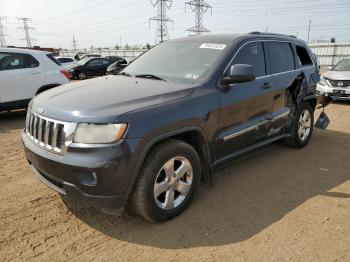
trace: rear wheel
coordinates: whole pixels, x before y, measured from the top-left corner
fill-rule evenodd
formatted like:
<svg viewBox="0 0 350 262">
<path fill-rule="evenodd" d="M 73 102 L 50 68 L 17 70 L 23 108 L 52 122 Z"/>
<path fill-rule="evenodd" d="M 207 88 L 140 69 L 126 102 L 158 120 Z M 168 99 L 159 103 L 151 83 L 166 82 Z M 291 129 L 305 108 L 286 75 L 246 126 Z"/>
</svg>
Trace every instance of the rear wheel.
<svg viewBox="0 0 350 262">
<path fill-rule="evenodd" d="M 78 77 L 81 81 L 82 80 L 86 79 L 86 74 L 82 72 L 83 73 L 79 73 Z"/>
<path fill-rule="evenodd" d="M 191 201 L 200 183 L 200 159 L 195 149 L 190 145 L 182 141 L 176 140 L 170 140 L 155 147 L 150 153 L 146 160 L 140 172 L 138 180 L 130 201 L 131 208 L 140 215 L 151 222 L 162 222 L 170 219 L 178 215 L 184 211 Z"/>
<path fill-rule="evenodd" d="M 313 132 L 314 118 L 314 111 L 312 106 L 309 102 L 304 102 L 301 106 L 297 108 L 294 119 L 289 131 L 290 137 L 284 139 L 284 143 L 288 146 L 296 148 L 301 148 L 308 144 L 311 138 Z"/>
</svg>

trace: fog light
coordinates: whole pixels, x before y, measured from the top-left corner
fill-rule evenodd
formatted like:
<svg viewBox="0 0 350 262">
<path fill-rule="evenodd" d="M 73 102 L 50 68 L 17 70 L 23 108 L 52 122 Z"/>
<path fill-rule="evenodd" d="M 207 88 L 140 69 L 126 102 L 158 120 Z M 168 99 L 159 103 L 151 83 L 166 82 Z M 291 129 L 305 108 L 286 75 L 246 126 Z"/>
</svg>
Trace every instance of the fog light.
<svg viewBox="0 0 350 262">
<path fill-rule="evenodd" d="M 97 184 L 97 176 L 95 172 L 79 172 L 77 175 L 77 177 L 79 181 L 82 185 L 89 186 L 96 186 Z"/>
</svg>

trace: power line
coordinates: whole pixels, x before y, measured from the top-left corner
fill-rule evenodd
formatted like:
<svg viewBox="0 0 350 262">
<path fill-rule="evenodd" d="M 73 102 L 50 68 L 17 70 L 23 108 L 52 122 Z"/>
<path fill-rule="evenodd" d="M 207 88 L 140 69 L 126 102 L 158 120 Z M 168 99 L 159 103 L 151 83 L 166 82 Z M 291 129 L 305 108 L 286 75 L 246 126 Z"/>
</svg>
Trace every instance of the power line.
<svg viewBox="0 0 350 262">
<path fill-rule="evenodd" d="M 157 21 L 156 38 L 156 42 L 160 40 L 161 43 L 165 40 L 169 39 L 167 24 L 169 22 L 174 23 L 172 22 L 174 21 L 167 17 L 166 12 L 167 8 L 169 10 L 172 5 L 172 0 L 155 0 L 157 1 L 150 0 L 151 3 L 154 7 L 157 6 L 157 16 L 153 17 L 149 19 L 149 23 L 152 21 Z"/>
<path fill-rule="evenodd" d="M 0 17 L 0 45 L 1 47 L 5 47 L 6 45 L 6 43 L 4 31 L 4 25 L 2 23 L 3 19 L 4 21 L 6 17 Z"/>
<path fill-rule="evenodd" d="M 23 27 L 17 27 L 20 29 L 24 31 L 25 33 L 25 38 L 21 40 L 25 40 L 26 42 L 26 47 L 31 48 L 32 46 L 31 41 L 34 40 L 34 39 L 30 37 L 29 31 L 35 29 L 29 26 L 28 27 L 28 22 L 31 21 L 32 21 L 32 19 L 24 17 L 22 18 L 18 18 L 18 20 L 23 22 Z"/>
<path fill-rule="evenodd" d="M 208 3 L 203 0 L 191 0 L 193 1 L 186 2 L 185 5 L 185 12 L 187 4 L 195 14 L 195 25 L 192 27 L 186 30 L 187 31 L 194 33 L 195 35 L 199 35 L 202 33 L 206 32 L 210 32 L 210 30 L 209 30 L 203 26 L 203 15 L 210 9 L 212 13 L 212 8 Z"/>
</svg>

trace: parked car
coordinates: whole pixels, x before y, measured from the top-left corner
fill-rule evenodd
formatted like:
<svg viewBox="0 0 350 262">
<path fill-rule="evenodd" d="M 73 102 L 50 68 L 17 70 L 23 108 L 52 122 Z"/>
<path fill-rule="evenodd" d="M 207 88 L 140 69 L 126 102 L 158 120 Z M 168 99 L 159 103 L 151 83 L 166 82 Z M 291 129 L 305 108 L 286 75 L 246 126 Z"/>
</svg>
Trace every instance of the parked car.
<svg viewBox="0 0 350 262">
<path fill-rule="evenodd" d="M 63 66 L 66 68 L 69 66 L 76 65 L 77 65 L 77 64 L 76 60 L 72 57 L 55 57 L 61 64 Z"/>
<path fill-rule="evenodd" d="M 325 93 L 329 96 L 333 98 L 333 100 L 350 100 L 350 57 L 342 60 L 337 64 L 333 67 L 330 68 L 330 70 L 322 75 L 321 80 L 317 86 L 317 88 L 320 92 Z"/>
<path fill-rule="evenodd" d="M 123 60 L 119 60 L 113 63 L 109 66 L 108 66 L 106 75 L 111 75 L 111 74 L 113 75 L 117 74 L 123 69 L 128 65 L 126 64 L 128 64 L 126 60 L 122 59 Z"/>
<path fill-rule="evenodd" d="M 301 148 L 307 145 L 313 134 L 314 112 L 318 99 L 315 86 L 319 80 L 318 69 L 306 43 L 293 37 L 283 35 L 259 33 L 228 35 L 211 35 L 183 38 L 164 42 L 154 47 L 128 65 L 120 74 L 66 85 L 63 89 L 46 92 L 33 99 L 28 110 L 26 128 L 22 134 L 26 157 L 35 175 L 48 186 L 60 193 L 86 202 L 90 205 L 100 208 L 107 213 L 118 214 L 127 206 L 149 221 L 160 222 L 173 218 L 185 210 L 193 198 L 201 181 L 210 181 L 212 171 L 223 163 L 274 141 L 281 140 L 288 146 Z"/>
<path fill-rule="evenodd" d="M 31 98 L 44 91 L 63 84 L 68 83 L 69 74 L 53 56 L 52 54 L 48 52 L 25 49 L 11 48 L 0 48 L 0 110 L 8 110 L 17 108 L 26 107 Z"/>
<path fill-rule="evenodd" d="M 112 60 L 105 58 L 92 58 L 88 57 L 80 60 L 76 63 L 78 64 L 73 66 L 67 67 L 68 72 L 71 74 L 73 79 L 78 79 L 82 80 L 88 78 L 88 77 L 101 76 L 106 74 L 108 66 L 112 64 L 113 62 Z"/>
</svg>

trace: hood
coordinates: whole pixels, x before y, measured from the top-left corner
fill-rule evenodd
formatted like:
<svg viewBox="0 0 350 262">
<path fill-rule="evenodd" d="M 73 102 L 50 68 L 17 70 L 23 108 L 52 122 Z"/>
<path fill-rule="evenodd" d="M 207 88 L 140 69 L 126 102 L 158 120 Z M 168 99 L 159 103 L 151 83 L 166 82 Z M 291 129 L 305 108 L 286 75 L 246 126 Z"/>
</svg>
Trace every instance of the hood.
<svg viewBox="0 0 350 262">
<path fill-rule="evenodd" d="M 118 116 L 138 109 L 163 103 L 182 98 L 191 94 L 194 86 L 186 84 L 178 84 L 157 80 L 130 77 L 118 75 L 117 76 L 111 75 L 72 83 L 54 88 L 44 92 L 34 98 L 30 104 L 30 107 L 33 112 L 43 112 L 40 114 L 54 119 L 71 122 L 112 123 L 118 120 Z"/>
<path fill-rule="evenodd" d="M 350 80 L 350 71 L 331 71 L 333 70 L 326 72 L 323 76 L 330 79 L 335 80 Z"/>
</svg>

